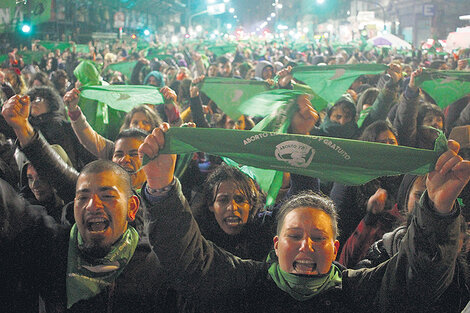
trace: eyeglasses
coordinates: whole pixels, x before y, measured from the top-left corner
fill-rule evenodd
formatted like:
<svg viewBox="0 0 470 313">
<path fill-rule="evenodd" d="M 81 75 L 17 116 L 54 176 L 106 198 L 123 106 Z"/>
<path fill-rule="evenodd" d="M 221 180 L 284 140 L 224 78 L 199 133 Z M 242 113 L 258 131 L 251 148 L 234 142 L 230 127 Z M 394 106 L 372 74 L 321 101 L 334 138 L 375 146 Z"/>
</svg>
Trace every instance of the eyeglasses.
<svg viewBox="0 0 470 313">
<path fill-rule="evenodd" d="M 45 99 L 41 97 L 37 97 L 31 102 L 35 103 L 39 102 L 43 102 Z"/>
</svg>

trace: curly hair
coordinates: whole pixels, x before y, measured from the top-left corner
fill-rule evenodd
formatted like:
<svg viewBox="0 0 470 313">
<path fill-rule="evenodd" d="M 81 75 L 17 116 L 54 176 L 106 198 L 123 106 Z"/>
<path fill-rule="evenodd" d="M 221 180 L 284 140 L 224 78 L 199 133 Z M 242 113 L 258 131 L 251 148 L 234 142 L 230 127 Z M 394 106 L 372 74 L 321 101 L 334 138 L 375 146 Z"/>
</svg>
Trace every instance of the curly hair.
<svg viewBox="0 0 470 313">
<path fill-rule="evenodd" d="M 63 114 L 65 111 L 64 104 L 62 99 L 58 93 L 54 88 L 47 86 L 39 86 L 31 88 L 26 94 L 33 100 L 38 97 L 43 98 L 48 105 L 49 112 L 57 112 Z"/>
</svg>

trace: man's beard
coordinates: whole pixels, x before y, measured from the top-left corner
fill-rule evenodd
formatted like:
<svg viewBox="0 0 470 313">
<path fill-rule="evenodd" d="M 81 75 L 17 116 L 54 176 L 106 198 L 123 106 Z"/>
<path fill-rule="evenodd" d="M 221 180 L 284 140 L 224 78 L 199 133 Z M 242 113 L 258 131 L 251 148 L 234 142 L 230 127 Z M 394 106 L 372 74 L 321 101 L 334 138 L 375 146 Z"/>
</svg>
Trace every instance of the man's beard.
<svg viewBox="0 0 470 313">
<path fill-rule="evenodd" d="M 102 258 L 106 256 L 110 251 L 112 247 L 105 247 L 101 246 L 96 243 L 92 242 L 94 243 L 84 243 L 81 247 L 80 245 L 80 250 L 83 254 L 96 258 Z"/>
</svg>

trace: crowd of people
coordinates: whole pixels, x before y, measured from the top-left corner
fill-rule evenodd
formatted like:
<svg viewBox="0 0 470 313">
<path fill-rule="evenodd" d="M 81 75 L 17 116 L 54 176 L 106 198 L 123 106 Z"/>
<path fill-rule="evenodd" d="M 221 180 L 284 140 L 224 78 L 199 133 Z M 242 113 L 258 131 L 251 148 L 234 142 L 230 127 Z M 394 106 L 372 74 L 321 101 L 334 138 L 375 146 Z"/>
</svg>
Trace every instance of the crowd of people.
<svg viewBox="0 0 470 313">
<path fill-rule="evenodd" d="M 443 56 L 418 50 L 406 51 L 311 45 L 302 49 L 276 42 L 226 44 L 232 51 L 213 50 L 202 42 L 163 46 L 153 43 L 140 50 L 136 42 L 90 43 L 86 52 L 78 52 L 73 42 L 65 49 L 48 50 L 35 40 L 30 53 L 39 52 L 42 58 L 26 62 L 21 51 L 13 49 L 0 67 L 0 155 L 0 269 L 3 285 L 0 300 L 1 312 L 235 312 L 460 312 L 470 309 L 470 190 L 467 186 L 470 176 L 470 93 L 443 109 L 417 83 L 424 69 L 470 71 L 466 49 Z M 305 83 L 293 77 L 294 68 L 307 65 L 325 66 L 364 63 L 386 64 L 385 72 L 359 76 L 338 100 L 317 111 L 312 104 L 312 94 L 298 94 L 287 132 L 291 134 L 331 137 L 432 150 L 440 133 L 448 138 L 447 148 L 426 175 L 383 176 L 357 187 L 292 173 L 284 173 L 273 205 L 267 206 L 268 190 L 263 190 L 257 178 L 221 157 L 202 151 L 188 155 L 159 154 L 165 145 L 165 133 L 176 127 L 215 128 L 250 131 L 261 121 L 259 116 L 242 115 L 234 120 L 201 89 L 201 82 L 210 77 L 233 78 L 243 81 L 264 81 L 273 89 L 306 90 Z M 136 104 L 130 111 L 115 111 L 107 118 L 119 125 L 113 129 L 94 128 L 99 102 L 81 96 L 84 86 L 145 85 L 160 91 L 163 101 L 159 104 Z M 129 70 L 119 70 L 114 64 L 132 64 Z"/>
</svg>

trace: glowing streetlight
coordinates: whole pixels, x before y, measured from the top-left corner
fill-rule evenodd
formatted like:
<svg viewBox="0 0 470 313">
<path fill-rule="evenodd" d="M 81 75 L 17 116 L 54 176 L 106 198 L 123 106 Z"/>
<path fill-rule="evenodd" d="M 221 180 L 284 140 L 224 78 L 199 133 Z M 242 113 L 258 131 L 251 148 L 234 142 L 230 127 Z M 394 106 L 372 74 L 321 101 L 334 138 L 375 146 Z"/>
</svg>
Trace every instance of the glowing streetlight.
<svg viewBox="0 0 470 313">
<path fill-rule="evenodd" d="M 235 12 L 235 9 L 233 8 L 229 8 L 229 13 L 231 13 L 231 14 Z"/>
<path fill-rule="evenodd" d="M 272 14 L 271 12 L 271 17 L 275 17 L 276 15 L 277 14 L 273 12 Z"/>
</svg>

